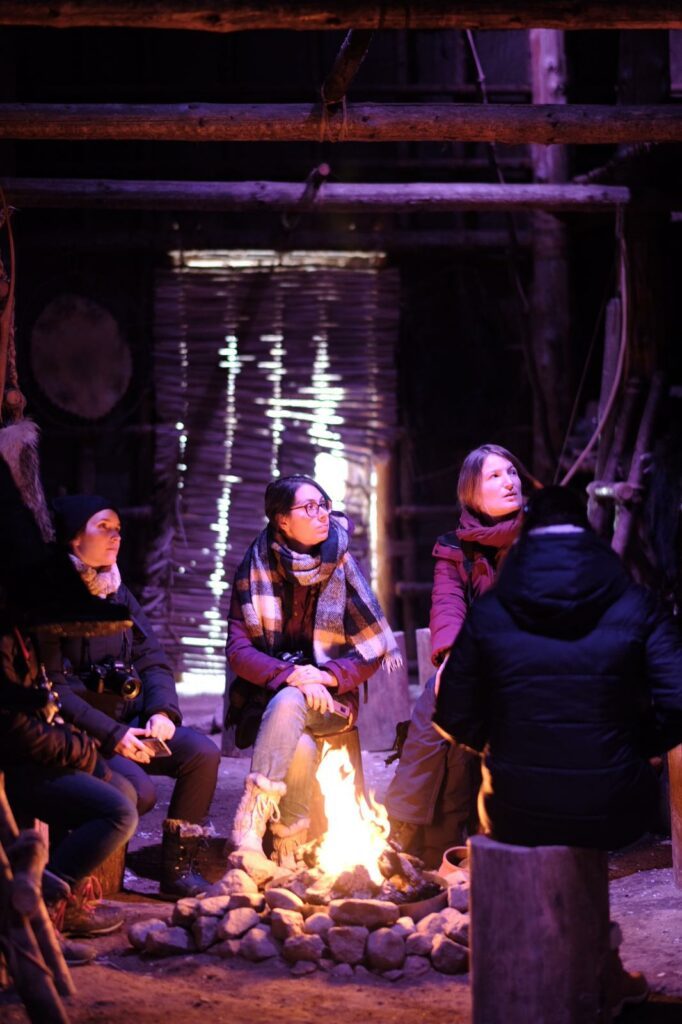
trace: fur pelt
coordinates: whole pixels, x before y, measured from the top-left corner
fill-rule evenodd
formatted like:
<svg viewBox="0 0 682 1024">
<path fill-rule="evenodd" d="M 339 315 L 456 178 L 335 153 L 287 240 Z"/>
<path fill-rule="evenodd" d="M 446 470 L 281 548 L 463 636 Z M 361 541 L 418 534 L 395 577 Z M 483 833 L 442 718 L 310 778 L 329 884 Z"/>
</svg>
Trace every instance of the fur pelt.
<svg viewBox="0 0 682 1024">
<path fill-rule="evenodd" d="M 15 483 L 25 504 L 31 510 L 45 542 L 54 540 L 54 530 L 40 478 L 38 451 L 39 429 L 31 419 L 24 419 L 0 429 L 0 455 L 8 465 Z"/>
</svg>

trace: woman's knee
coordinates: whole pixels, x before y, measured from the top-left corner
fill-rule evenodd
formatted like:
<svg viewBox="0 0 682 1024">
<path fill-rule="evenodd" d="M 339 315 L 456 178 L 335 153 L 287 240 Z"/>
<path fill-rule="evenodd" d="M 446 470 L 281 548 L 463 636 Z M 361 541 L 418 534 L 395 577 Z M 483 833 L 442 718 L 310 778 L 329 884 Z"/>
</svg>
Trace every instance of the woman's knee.
<svg viewBox="0 0 682 1024">
<path fill-rule="evenodd" d="M 283 719 L 304 717 L 307 708 L 305 697 L 298 688 L 291 686 L 285 686 L 271 699 L 266 708 L 264 718 L 272 719 L 274 717 Z"/>
</svg>

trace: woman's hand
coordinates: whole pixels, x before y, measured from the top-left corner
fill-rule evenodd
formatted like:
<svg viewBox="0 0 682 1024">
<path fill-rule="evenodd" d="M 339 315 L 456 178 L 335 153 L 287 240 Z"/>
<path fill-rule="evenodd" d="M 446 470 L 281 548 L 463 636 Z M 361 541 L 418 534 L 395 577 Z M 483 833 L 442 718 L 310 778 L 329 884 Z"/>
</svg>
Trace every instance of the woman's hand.
<svg viewBox="0 0 682 1024">
<path fill-rule="evenodd" d="M 332 673 L 312 665 L 298 665 L 287 678 L 286 683 L 299 688 L 311 684 L 317 684 L 329 687 L 334 687 L 338 686 L 338 682 Z"/>
<path fill-rule="evenodd" d="M 161 713 L 152 715 L 148 720 L 146 730 L 147 735 L 166 741 L 172 740 L 176 727 L 167 715 Z"/>
<path fill-rule="evenodd" d="M 151 762 L 151 754 L 144 744 L 138 737 L 147 734 L 146 729 L 130 727 L 115 747 L 114 752 L 138 763 L 145 764 Z"/>
<path fill-rule="evenodd" d="M 310 708 L 321 713 L 329 712 L 333 712 L 333 698 L 325 686 L 319 683 L 311 683 L 298 687 L 304 695 L 307 703 Z"/>
</svg>

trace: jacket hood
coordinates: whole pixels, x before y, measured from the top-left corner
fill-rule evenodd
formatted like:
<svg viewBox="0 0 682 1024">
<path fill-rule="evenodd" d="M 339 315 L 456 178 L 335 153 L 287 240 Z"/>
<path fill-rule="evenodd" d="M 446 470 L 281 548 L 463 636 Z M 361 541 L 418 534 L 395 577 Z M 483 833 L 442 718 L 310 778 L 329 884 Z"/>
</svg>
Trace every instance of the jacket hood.
<svg viewBox="0 0 682 1024">
<path fill-rule="evenodd" d="M 591 631 L 606 611 L 627 590 L 630 580 L 619 558 L 603 541 L 589 530 L 580 533 L 527 535 L 512 549 L 499 576 L 496 593 L 501 603 L 522 629 L 529 632 L 568 639 L 580 637 Z"/>
</svg>

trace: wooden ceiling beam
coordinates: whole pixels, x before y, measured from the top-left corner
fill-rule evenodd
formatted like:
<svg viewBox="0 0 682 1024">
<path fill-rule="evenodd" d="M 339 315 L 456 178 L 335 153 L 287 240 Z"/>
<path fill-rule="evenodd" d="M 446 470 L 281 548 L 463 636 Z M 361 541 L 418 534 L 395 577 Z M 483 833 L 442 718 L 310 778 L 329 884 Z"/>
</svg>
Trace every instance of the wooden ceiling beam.
<svg viewBox="0 0 682 1024">
<path fill-rule="evenodd" d="M 682 210 L 682 194 L 669 195 L 653 190 L 639 189 L 636 195 L 624 186 L 450 183 L 410 184 L 350 184 L 324 183 L 312 200 L 304 196 L 305 186 L 298 183 L 258 181 L 240 182 L 139 181 L 70 179 L 6 179 L 0 182 L 9 203 L 15 207 L 175 210 L 211 210 L 237 213 L 262 210 L 275 210 L 302 213 L 406 213 L 415 212 L 536 210 L 586 212 L 608 211 L 620 206 L 636 206 L 643 209 Z"/>
<path fill-rule="evenodd" d="M 50 27 L 63 29 L 88 27 L 193 30 L 215 32 L 229 32 L 258 29 L 297 30 L 388 29 L 527 29 L 533 27 L 564 29 L 682 29 L 682 13 L 678 0 L 497 0 L 405 0 L 399 3 L 344 0 L 176 0 L 33 0 L 0 0 L 0 25 Z"/>
<path fill-rule="evenodd" d="M 0 139 L 92 141 L 103 140 L 214 142 L 318 142 L 322 139 L 339 142 L 385 142 L 408 141 L 493 142 L 511 144 L 626 144 L 682 141 L 682 110 L 673 104 L 648 106 L 473 104 L 350 104 L 345 111 L 322 113 L 321 104 L 217 104 L 141 105 L 103 104 L 97 105 L 0 103 Z"/>
</svg>

